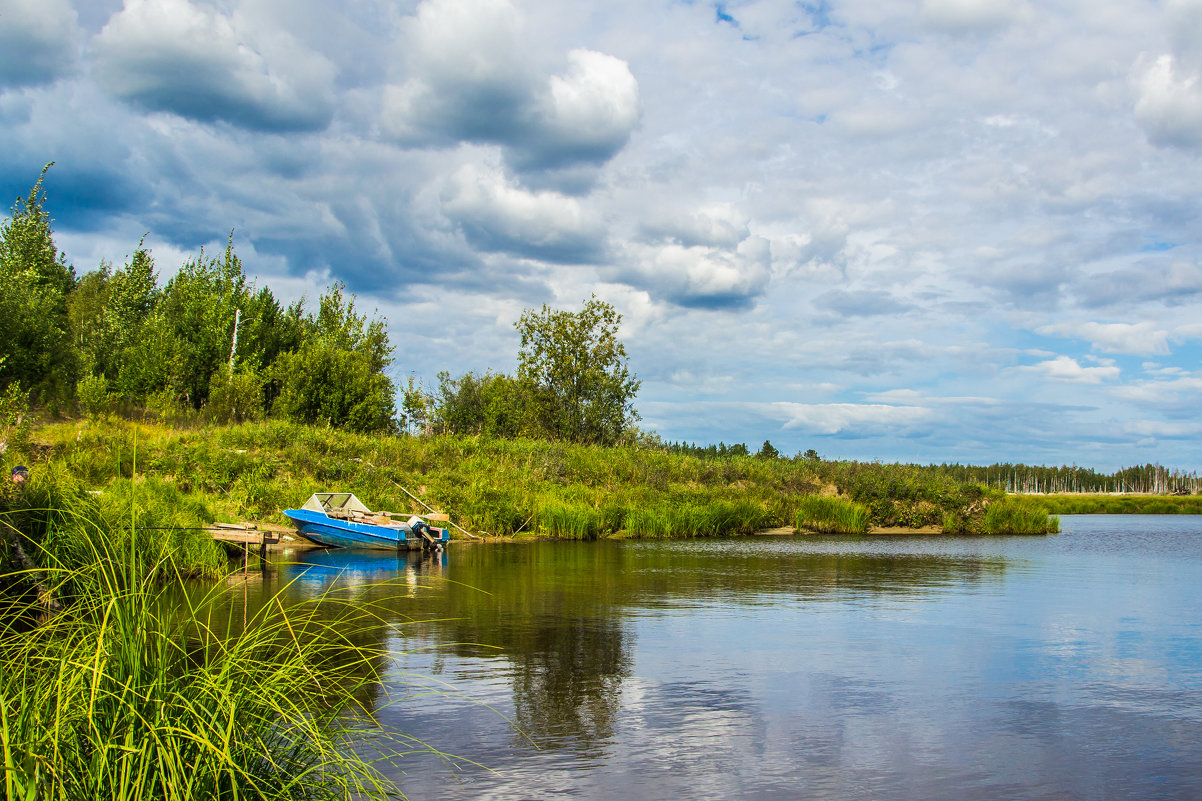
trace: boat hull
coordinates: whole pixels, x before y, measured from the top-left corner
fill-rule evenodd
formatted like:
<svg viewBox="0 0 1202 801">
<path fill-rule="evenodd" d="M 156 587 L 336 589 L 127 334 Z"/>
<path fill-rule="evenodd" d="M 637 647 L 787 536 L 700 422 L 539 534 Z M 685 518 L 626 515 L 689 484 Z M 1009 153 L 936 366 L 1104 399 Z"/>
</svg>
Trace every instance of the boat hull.
<svg viewBox="0 0 1202 801">
<path fill-rule="evenodd" d="M 328 517 L 323 513 L 302 509 L 290 509 L 284 511 L 302 537 L 318 545 L 329 547 L 360 548 L 398 550 L 417 550 L 430 544 L 401 526 L 382 526 Z M 436 539 L 436 544 L 442 545 L 449 541 L 449 529 L 431 529 L 431 533 Z"/>
</svg>

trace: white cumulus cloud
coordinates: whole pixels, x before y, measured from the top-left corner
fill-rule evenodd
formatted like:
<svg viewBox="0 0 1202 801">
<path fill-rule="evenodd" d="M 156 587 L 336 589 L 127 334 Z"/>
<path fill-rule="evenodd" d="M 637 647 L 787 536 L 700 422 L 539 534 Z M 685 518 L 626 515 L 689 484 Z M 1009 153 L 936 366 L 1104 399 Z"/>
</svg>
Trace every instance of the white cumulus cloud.
<svg viewBox="0 0 1202 801">
<path fill-rule="evenodd" d="M 575 264 L 594 262 L 600 257 L 603 243 L 601 226 L 579 199 L 551 191 L 528 191 L 508 180 L 501 170 L 465 165 L 450 177 L 442 191 L 442 212 L 459 226 L 470 243 L 483 250 L 558 263 Z"/>
<path fill-rule="evenodd" d="M 734 248 L 680 245 L 674 242 L 659 244 L 631 243 L 623 250 L 623 264 L 616 270 L 621 279 L 682 306 L 712 308 L 745 306 L 764 291 L 770 279 L 770 252 L 768 240 L 750 235 Z"/>
<path fill-rule="evenodd" d="M 1057 323 L 1036 329 L 1039 334 L 1072 337 L 1088 341 L 1095 350 L 1111 353 L 1142 355 L 1164 355 L 1169 353 L 1169 332 L 1160 328 L 1152 322 L 1130 323 L 1111 323 L 1084 322 L 1080 323 Z"/>
<path fill-rule="evenodd" d="M 111 18 L 94 40 L 101 83 L 116 96 L 145 108 L 208 122 L 220 120 L 252 130 L 278 131 L 322 129 L 330 122 L 335 106 L 333 83 L 336 70 L 331 62 L 281 30 L 256 28 L 236 12 L 226 15 L 211 7 L 180 0 L 126 0 L 125 7 Z"/>
<path fill-rule="evenodd" d="M 1012 368 L 1016 371 L 1033 373 L 1054 381 L 1073 383 L 1099 384 L 1104 381 L 1117 379 L 1120 374 L 1120 368 L 1113 365 L 1104 365 L 1092 367 L 1083 366 L 1076 360 L 1067 356 L 1060 356 L 1032 365 Z"/>
<path fill-rule="evenodd" d="M 1149 62 L 1144 58 L 1137 64 L 1132 78 L 1137 94 L 1133 114 L 1153 144 L 1192 148 L 1202 145 L 1202 88 L 1197 71 L 1182 69 L 1173 54 L 1164 54 Z"/>
<path fill-rule="evenodd" d="M 640 117 L 639 86 L 625 61 L 594 50 L 577 48 L 563 55 L 567 70 L 555 75 L 540 64 L 529 46 L 531 36 L 519 11 L 506 0 L 424 0 L 408 23 L 403 43 L 407 73 L 403 81 L 384 87 L 381 128 L 401 144 L 449 146 L 461 141 L 502 145 L 512 166 L 521 170 L 553 170 L 606 162 L 626 144 Z"/>
</svg>

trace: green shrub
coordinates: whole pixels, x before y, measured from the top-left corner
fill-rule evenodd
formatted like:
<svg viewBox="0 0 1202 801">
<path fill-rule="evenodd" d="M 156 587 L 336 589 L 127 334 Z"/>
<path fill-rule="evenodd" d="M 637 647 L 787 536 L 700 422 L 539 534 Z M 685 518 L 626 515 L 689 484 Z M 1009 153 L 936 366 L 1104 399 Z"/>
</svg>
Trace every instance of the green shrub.
<svg viewBox="0 0 1202 801">
<path fill-rule="evenodd" d="M 81 409 L 88 418 L 93 420 L 110 412 L 113 404 L 113 398 L 108 389 L 108 382 L 105 376 L 90 375 L 77 382 L 76 393 Z"/>
</svg>

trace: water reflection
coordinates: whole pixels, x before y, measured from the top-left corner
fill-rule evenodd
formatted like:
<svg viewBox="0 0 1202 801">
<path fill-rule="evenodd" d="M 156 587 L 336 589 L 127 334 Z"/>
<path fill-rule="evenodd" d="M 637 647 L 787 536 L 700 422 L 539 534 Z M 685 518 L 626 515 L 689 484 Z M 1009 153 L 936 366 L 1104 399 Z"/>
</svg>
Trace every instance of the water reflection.
<svg viewBox="0 0 1202 801">
<path fill-rule="evenodd" d="M 487 765 L 493 773 L 460 762 L 452 783 L 445 761 L 407 756 L 397 774 L 410 799 L 525 798 L 553 796 L 720 799 L 933 799 L 1202 798 L 1202 604 L 1202 523 L 1155 520 L 1132 532 L 1107 520 L 1067 519 L 1065 534 L 1050 538 L 788 538 L 669 542 L 536 543 L 454 547 L 442 554 L 330 551 L 300 552 L 234 578 L 227 593 L 231 626 L 257 613 L 275 593 L 299 600 L 326 597 L 375 615 L 378 622 L 353 634 L 398 656 L 376 666 L 385 679 L 362 690 L 381 722 Z M 469 702 L 426 693 L 433 686 L 461 692 Z"/>
<path fill-rule="evenodd" d="M 603 758 L 617 736 L 625 688 L 633 670 L 637 620 L 673 608 L 675 616 L 692 607 L 715 607 L 771 616 L 775 607 L 897 599 L 912 601 L 955 587 L 961 589 L 998 582 L 1008 566 L 1002 557 L 959 553 L 933 553 L 923 549 L 863 553 L 863 543 L 775 541 L 766 543 L 745 540 L 722 542 L 543 543 L 461 547 L 436 554 L 311 549 L 270 562 L 263 571 L 240 573 L 229 599 L 233 619 L 245 619 L 277 594 L 294 601 L 324 597 L 349 603 L 378 617 L 379 625 L 356 632 L 357 642 L 401 653 L 392 675 L 408 695 L 421 692 L 421 677 L 437 676 L 466 660 L 488 660 L 490 674 L 508 682 L 512 746 L 568 751 L 584 758 Z M 656 722 L 698 742 L 733 727 L 762 728 L 744 692 L 691 679 L 650 688 L 649 696 L 667 717 Z M 387 694 L 377 685 L 364 689 L 364 700 L 382 708 Z M 684 638 L 738 637 L 713 628 Z"/>
</svg>

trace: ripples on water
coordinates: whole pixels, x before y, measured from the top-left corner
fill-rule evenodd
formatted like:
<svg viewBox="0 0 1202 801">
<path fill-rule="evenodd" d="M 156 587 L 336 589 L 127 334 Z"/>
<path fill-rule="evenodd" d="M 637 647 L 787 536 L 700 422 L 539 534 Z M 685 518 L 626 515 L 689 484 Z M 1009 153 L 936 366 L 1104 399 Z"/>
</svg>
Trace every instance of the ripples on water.
<svg viewBox="0 0 1202 801">
<path fill-rule="evenodd" d="M 439 559 L 319 551 L 303 558 L 313 566 L 283 564 L 234 594 L 233 603 L 253 606 L 265 594 L 295 579 L 288 593 L 313 594 L 328 590 L 380 606 L 404 625 L 387 694 L 397 700 L 377 712 L 380 720 L 488 768 L 422 754 L 403 758 L 395 774 L 411 799 L 629 798 L 634 799 L 1202 799 L 1202 627 L 1202 520 L 1196 517 L 1066 516 L 1059 536 L 1014 538 L 852 537 L 455 546 Z"/>
</svg>

